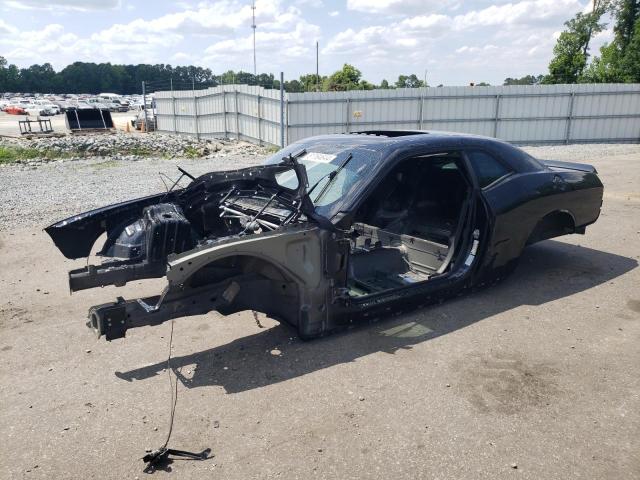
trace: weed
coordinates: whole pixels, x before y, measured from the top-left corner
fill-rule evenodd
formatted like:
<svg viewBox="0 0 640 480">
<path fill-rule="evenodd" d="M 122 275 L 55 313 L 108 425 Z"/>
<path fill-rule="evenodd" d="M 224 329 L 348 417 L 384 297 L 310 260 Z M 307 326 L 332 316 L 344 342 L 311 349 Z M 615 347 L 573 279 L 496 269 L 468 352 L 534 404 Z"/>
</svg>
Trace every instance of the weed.
<svg viewBox="0 0 640 480">
<path fill-rule="evenodd" d="M 188 158 L 198 158 L 200 155 L 199 151 L 195 147 L 190 145 L 191 146 L 187 146 L 184 150 L 184 155 Z"/>
</svg>

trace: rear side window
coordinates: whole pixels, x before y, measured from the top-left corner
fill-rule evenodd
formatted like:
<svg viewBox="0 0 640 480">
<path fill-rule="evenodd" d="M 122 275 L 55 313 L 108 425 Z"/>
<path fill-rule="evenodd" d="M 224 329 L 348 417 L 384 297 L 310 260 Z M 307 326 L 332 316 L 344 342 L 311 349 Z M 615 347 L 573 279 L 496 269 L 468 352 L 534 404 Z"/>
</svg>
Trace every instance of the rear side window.
<svg viewBox="0 0 640 480">
<path fill-rule="evenodd" d="M 493 183 L 497 180 L 511 173 L 511 170 L 509 169 L 491 155 L 481 151 L 470 151 L 468 154 L 469 159 L 481 189 Z"/>
</svg>

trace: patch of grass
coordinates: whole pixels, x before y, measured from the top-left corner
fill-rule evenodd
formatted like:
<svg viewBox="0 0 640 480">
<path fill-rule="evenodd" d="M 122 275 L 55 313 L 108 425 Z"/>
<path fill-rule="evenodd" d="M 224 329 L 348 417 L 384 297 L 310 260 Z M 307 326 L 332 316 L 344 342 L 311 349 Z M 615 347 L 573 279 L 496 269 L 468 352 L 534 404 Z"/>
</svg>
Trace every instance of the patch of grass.
<svg viewBox="0 0 640 480">
<path fill-rule="evenodd" d="M 102 162 L 92 165 L 93 168 L 100 169 L 105 169 L 114 167 L 119 166 L 120 162 L 116 160 L 109 160 Z"/>
<path fill-rule="evenodd" d="M 278 152 L 281 148 L 277 146 L 269 146 L 266 150 L 267 153 L 272 154 Z"/>
<path fill-rule="evenodd" d="M 0 164 L 4 164 L 15 163 L 22 160 L 27 160 L 44 157 L 45 155 L 37 149 L 17 147 L 10 145 L 2 145 L 0 148 Z"/>
<path fill-rule="evenodd" d="M 14 146 L 15 145 L 0 145 L 0 164 L 8 164 L 37 159 L 42 159 L 53 160 L 69 158 L 73 156 L 85 156 L 81 153 L 73 152 L 62 152 L 54 150 L 42 150 L 34 148 Z"/>
<path fill-rule="evenodd" d="M 154 152 L 150 149 L 146 147 L 136 146 L 124 150 L 116 150 L 114 153 L 129 155 L 142 156 L 151 156 Z"/>
<path fill-rule="evenodd" d="M 184 150 L 184 155 L 188 158 L 198 158 L 200 155 L 199 151 L 194 147 L 192 146 L 187 146 Z"/>
</svg>

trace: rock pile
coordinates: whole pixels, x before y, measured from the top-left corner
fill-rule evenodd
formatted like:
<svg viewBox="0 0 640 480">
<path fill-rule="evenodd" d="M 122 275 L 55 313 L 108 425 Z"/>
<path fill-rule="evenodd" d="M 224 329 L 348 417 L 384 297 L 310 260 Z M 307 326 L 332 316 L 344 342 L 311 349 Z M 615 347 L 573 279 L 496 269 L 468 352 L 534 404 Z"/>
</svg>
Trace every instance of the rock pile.
<svg viewBox="0 0 640 480">
<path fill-rule="evenodd" d="M 215 158 L 220 156 L 235 155 L 257 156 L 266 154 L 267 148 L 245 142 L 238 142 L 220 139 L 197 140 L 192 137 L 157 133 L 145 134 L 118 132 L 111 134 L 77 134 L 54 137 L 3 139 L 0 143 L 17 147 L 36 150 L 43 153 L 42 158 L 33 158 L 24 163 L 37 163 L 60 159 L 67 160 L 74 160 L 90 157 L 108 157 L 114 160 L 136 160 L 140 158 L 154 157 L 173 158 Z"/>
</svg>

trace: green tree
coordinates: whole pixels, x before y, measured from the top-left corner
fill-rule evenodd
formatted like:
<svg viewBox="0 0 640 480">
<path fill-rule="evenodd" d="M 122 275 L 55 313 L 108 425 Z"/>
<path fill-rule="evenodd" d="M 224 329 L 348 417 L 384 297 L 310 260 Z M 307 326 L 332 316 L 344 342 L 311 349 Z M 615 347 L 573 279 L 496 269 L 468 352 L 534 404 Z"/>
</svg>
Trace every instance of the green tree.
<svg viewBox="0 0 640 480">
<path fill-rule="evenodd" d="M 613 6 L 613 12 L 616 19 L 614 26 L 615 41 L 623 52 L 633 41 L 637 28 L 637 22 L 640 17 L 640 0 L 619 0 Z"/>
<path fill-rule="evenodd" d="M 513 78 L 509 77 L 505 79 L 503 85 L 536 85 L 541 83 L 544 79 L 544 75 L 527 75 L 520 78 Z"/>
<path fill-rule="evenodd" d="M 409 75 L 399 75 L 398 79 L 395 83 L 396 88 L 414 88 L 425 87 L 425 82 L 419 79 L 416 74 L 411 74 Z"/>
<path fill-rule="evenodd" d="M 7 60 L 4 57 L 0 56 L 0 92 L 14 92 L 19 90 L 19 69 L 13 64 L 8 64 Z"/>
<path fill-rule="evenodd" d="M 0 91 L 44 93 L 90 93 L 111 92 L 121 94 L 141 93 L 142 84 L 144 80 L 147 92 L 167 90 L 173 85 L 174 89 L 191 89 L 194 84 L 198 88 L 223 84 L 239 84 L 260 85 L 266 88 L 279 88 L 279 81 L 275 79 L 273 74 L 264 73 L 257 75 L 246 72 L 229 70 L 215 76 L 210 69 L 197 66 L 174 66 L 167 64 L 153 64 L 122 65 L 107 63 L 75 62 L 56 72 L 49 63 L 19 69 L 0 56 Z M 360 70 L 346 63 L 342 69 L 328 77 L 311 74 L 303 75 L 298 79 L 293 79 L 285 81 L 285 88 L 290 92 L 316 91 L 319 83 L 322 90 L 346 90 L 363 89 L 367 90 L 375 88 L 373 84 L 363 79 Z"/>
<path fill-rule="evenodd" d="M 358 89 L 360 80 L 362 75 L 360 70 L 349 64 L 344 64 L 341 70 L 335 72 L 323 82 L 323 91 L 342 91 Z"/>
<path fill-rule="evenodd" d="M 605 26 L 600 20 L 609 7 L 607 0 L 594 0 L 594 6 L 592 12 L 586 14 L 580 13 L 565 23 L 566 30 L 561 33 L 553 50 L 554 56 L 549 65 L 549 74 L 544 78 L 544 83 L 577 83 L 587 65 L 589 46 L 592 36 L 601 31 Z"/>
<path fill-rule="evenodd" d="M 300 75 L 300 82 L 303 86 L 304 91 L 308 92 L 312 92 L 322 88 L 322 85 L 326 77 L 315 75 L 317 74 L 309 74 L 305 75 Z"/>
<path fill-rule="evenodd" d="M 360 90 L 371 90 L 375 89 L 375 85 L 363 79 L 364 80 L 360 80 L 357 87 Z"/>
<path fill-rule="evenodd" d="M 273 74 L 269 74 L 261 73 L 263 74 L 258 74 L 256 79 L 257 83 L 257 85 L 259 85 L 265 88 L 274 88 L 274 81 L 275 79 Z"/>
<path fill-rule="evenodd" d="M 46 63 L 42 65 L 35 64 L 25 69 L 20 69 L 20 83 L 25 86 L 25 91 L 32 92 L 52 93 L 54 88 L 54 83 L 55 71 L 49 63 Z"/>
<path fill-rule="evenodd" d="M 640 82 L 640 17 L 635 23 L 634 33 L 630 40 L 629 44 L 626 47 L 621 63 L 622 77 L 622 81 L 630 83 Z"/>
<path fill-rule="evenodd" d="M 389 89 L 391 88 L 388 81 L 385 79 L 384 78 L 381 82 L 380 87 L 378 88 L 383 89 Z"/>
<path fill-rule="evenodd" d="M 591 82 L 640 82 L 639 66 L 640 54 L 640 0 L 618 0 L 613 6 L 612 15 L 615 19 L 614 28 L 614 39 L 610 44 L 606 44 L 601 47 L 599 57 L 595 57 L 583 76 L 582 81 Z"/>
<path fill-rule="evenodd" d="M 299 93 L 304 92 L 304 87 L 302 83 L 298 80 L 294 79 L 295 80 L 285 81 L 284 86 L 285 91 L 291 93 Z"/>
</svg>

